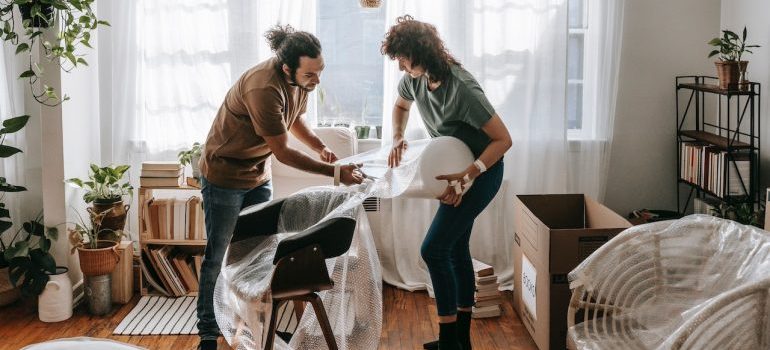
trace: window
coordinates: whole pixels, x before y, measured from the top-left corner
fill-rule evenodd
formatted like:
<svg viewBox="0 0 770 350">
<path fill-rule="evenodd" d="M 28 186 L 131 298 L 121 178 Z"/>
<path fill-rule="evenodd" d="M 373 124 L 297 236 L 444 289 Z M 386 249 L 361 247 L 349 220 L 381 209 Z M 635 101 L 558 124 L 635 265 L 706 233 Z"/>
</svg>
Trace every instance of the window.
<svg viewBox="0 0 770 350">
<path fill-rule="evenodd" d="M 568 17 L 567 75 L 567 99 L 566 103 L 567 115 L 568 138 L 573 139 L 590 138 L 590 131 L 591 123 L 586 112 L 586 84 L 585 78 L 586 54 L 586 44 L 588 32 L 587 9 L 586 11 L 587 0 L 569 0 Z"/>
<path fill-rule="evenodd" d="M 325 1 L 318 4 L 318 29 L 319 37 L 324 39 L 322 43 L 325 65 L 318 90 L 318 124 L 322 126 L 341 125 L 380 125 L 382 120 L 383 84 L 382 80 L 383 70 L 383 58 L 380 52 L 380 44 L 384 38 L 385 18 L 385 8 L 373 9 L 362 9 L 356 1 Z"/>
</svg>

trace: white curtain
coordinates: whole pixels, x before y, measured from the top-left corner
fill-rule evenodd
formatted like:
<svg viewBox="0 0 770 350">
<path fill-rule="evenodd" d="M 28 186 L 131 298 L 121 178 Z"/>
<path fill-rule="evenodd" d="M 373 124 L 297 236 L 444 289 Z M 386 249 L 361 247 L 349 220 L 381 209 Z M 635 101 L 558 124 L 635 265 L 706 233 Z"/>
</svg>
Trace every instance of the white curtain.
<svg viewBox="0 0 770 350">
<path fill-rule="evenodd" d="M 596 49 L 602 52 L 597 70 L 591 71 L 596 75 L 597 127 L 596 138 L 602 142 L 589 141 L 579 154 L 592 162 L 590 166 L 570 167 L 574 155 L 568 152 L 566 115 L 567 37 L 567 0 L 516 0 L 486 1 L 446 0 L 430 2 L 387 0 L 387 26 L 395 24 L 395 18 L 408 13 L 418 20 L 435 25 L 450 51 L 478 81 L 513 137 L 514 145 L 506 155 L 504 184 L 497 197 L 476 221 L 471 241 L 471 256 L 493 265 L 504 288 L 511 289 L 513 272 L 513 224 L 510 219 L 515 194 L 582 192 L 601 199 L 605 180 L 611 134 L 620 39 L 622 26 L 622 1 L 593 0 L 600 10 L 590 13 L 597 27 Z M 390 267 L 384 265 L 384 276 L 388 282 L 409 289 L 429 287 L 427 271 L 419 256 L 419 247 L 437 206 L 436 201 L 394 199 L 390 217 L 386 217 L 383 231 L 388 233 L 377 242 L 387 246 L 386 251 L 399 253 L 381 257 Z M 402 74 L 394 63 L 386 59 L 384 126 L 390 125 L 392 104 L 397 93 L 395 87 Z M 407 134 L 413 133 L 421 127 L 414 120 L 420 118 L 412 108 Z M 388 129 L 385 141 L 392 135 Z M 388 277 L 386 270 L 395 272 Z"/>
<path fill-rule="evenodd" d="M 586 61 L 584 93 L 587 99 L 584 113 L 591 116 L 594 124 L 589 127 L 592 132 L 588 139 L 577 142 L 571 142 L 569 163 L 570 167 L 569 188 L 571 192 L 580 192 L 588 194 L 601 201 L 605 197 L 608 170 L 613 134 L 621 47 L 625 0 L 588 0 L 589 15 L 588 20 L 589 34 L 586 39 L 585 50 L 596 59 Z"/>
<path fill-rule="evenodd" d="M 40 192 L 33 187 L 40 184 L 28 180 L 28 175 L 26 170 L 28 153 L 19 153 L 10 157 L 0 159 L 0 177 L 5 177 L 8 183 L 19 186 L 24 186 L 33 190 L 29 192 L 11 193 L 4 193 L 0 199 L 9 211 L 11 220 L 14 226 L 3 236 L 7 244 L 13 235 L 11 233 L 16 231 L 23 222 L 33 219 L 42 206 L 39 198 L 28 198 L 40 193 L 34 193 L 30 196 L 31 192 Z M 15 47 L 4 43 L 0 47 L 0 77 L 3 77 L 3 81 L 0 85 L 0 122 L 10 118 L 17 117 L 24 114 L 24 89 L 27 88 L 26 80 L 17 79 L 25 63 L 23 55 L 15 55 Z M 32 125 L 40 125 L 31 118 L 26 127 L 18 132 L 5 136 L 4 144 L 18 148 L 25 152 L 30 151 L 27 145 L 27 129 Z M 36 199 L 38 203 L 28 203 L 29 208 L 25 210 L 25 202 L 29 202 Z M 39 180 L 39 176 L 32 178 Z"/>
<path fill-rule="evenodd" d="M 316 0 L 291 1 L 269 0 L 143 0 L 131 1 L 109 0 L 100 3 L 100 14 L 110 22 L 112 27 L 101 32 L 100 61 L 105 63 L 100 74 L 100 83 L 103 91 L 109 91 L 108 95 L 102 97 L 102 124 L 111 130 L 103 138 L 108 144 L 103 147 L 105 162 L 131 164 L 131 183 L 138 184 L 141 162 L 149 159 L 174 160 L 178 151 L 191 146 L 193 142 L 203 142 L 227 91 L 243 72 L 272 55 L 264 37 L 265 32 L 274 24 L 290 24 L 297 30 L 316 32 Z M 135 232 L 136 218 L 129 220 L 129 229 Z M 307 116 L 314 120 L 313 99 Z"/>
</svg>

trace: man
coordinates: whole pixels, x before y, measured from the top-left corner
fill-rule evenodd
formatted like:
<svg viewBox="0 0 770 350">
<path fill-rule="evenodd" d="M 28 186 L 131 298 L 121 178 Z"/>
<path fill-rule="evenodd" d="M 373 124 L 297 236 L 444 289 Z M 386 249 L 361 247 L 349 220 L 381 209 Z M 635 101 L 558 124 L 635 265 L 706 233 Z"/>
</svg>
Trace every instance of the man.
<svg viewBox="0 0 770 350">
<path fill-rule="evenodd" d="M 338 159 L 307 125 L 303 116 L 306 110 L 308 95 L 319 83 L 324 64 L 318 39 L 310 33 L 298 31 L 287 25 L 274 27 L 265 35 L 275 56 L 246 71 L 228 92 L 209 132 L 200 163 L 202 177 L 201 182 L 207 239 L 199 284 L 198 323 L 200 340 L 199 350 L 217 349 L 217 339 L 220 333 L 215 319 L 213 307 L 213 293 L 224 255 L 240 211 L 245 207 L 270 200 L 272 196 L 271 176 L 268 158 L 272 153 L 283 163 L 302 170 L 334 177 L 334 167 L 331 163 Z M 353 164 L 339 167 L 340 182 L 346 185 L 361 183 L 362 177 Z M 322 161 L 318 161 L 299 151 L 288 146 L 287 130 L 318 154 Z"/>
</svg>

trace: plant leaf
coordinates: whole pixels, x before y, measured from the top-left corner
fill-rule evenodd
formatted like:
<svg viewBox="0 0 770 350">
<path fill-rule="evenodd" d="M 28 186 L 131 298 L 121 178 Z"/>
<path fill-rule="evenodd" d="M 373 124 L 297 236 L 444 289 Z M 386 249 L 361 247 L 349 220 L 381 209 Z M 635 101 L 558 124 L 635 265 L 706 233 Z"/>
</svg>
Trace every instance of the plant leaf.
<svg viewBox="0 0 770 350">
<path fill-rule="evenodd" d="M 0 220 L 0 234 L 11 228 L 13 226 L 12 222 L 3 220 Z"/>
<path fill-rule="evenodd" d="M 4 253 L 4 257 L 6 261 L 10 261 L 14 258 L 27 256 L 29 253 L 29 242 L 25 241 L 17 241 L 7 249 Z"/>
<path fill-rule="evenodd" d="M 25 222 L 23 225 L 24 230 L 28 233 L 37 236 L 42 237 L 45 231 L 45 228 L 40 222 L 36 221 L 28 221 L 30 222 Z"/>
<path fill-rule="evenodd" d="M 0 158 L 7 158 L 15 154 L 22 152 L 20 149 L 11 146 L 5 145 L 0 145 Z"/>
<path fill-rule="evenodd" d="M 44 252 L 40 248 L 36 249 L 30 250 L 30 257 L 33 264 L 38 265 L 41 269 L 50 273 L 55 273 L 56 269 L 56 263 L 50 253 Z"/>
<path fill-rule="evenodd" d="M 55 227 L 48 227 L 46 231 L 46 237 L 51 240 L 55 241 L 58 240 L 58 235 L 59 233 L 57 228 Z"/>
<path fill-rule="evenodd" d="M 19 77 L 22 78 L 26 78 L 36 76 L 35 72 L 31 70 L 28 70 L 22 73 L 21 73 Z"/>
<path fill-rule="evenodd" d="M 22 116 L 11 118 L 4 120 L 2 124 L 4 128 L 0 129 L 0 134 L 7 134 L 14 133 L 22 129 L 27 123 L 30 117 L 29 115 L 22 115 Z"/>
<path fill-rule="evenodd" d="M 26 43 L 20 43 L 17 47 L 15 53 L 16 54 L 18 54 L 28 50 L 29 49 L 29 45 Z"/>
</svg>

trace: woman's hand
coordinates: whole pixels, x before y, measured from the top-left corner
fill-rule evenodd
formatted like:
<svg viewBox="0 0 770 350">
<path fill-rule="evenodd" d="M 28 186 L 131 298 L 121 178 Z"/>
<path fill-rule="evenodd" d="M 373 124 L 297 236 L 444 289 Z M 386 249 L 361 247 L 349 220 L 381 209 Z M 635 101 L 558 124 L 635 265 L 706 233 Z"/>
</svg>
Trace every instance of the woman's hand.
<svg viewBox="0 0 770 350">
<path fill-rule="evenodd" d="M 398 167 L 402 158 L 403 154 L 406 150 L 408 146 L 407 145 L 407 141 L 402 138 L 394 139 L 393 145 L 388 158 L 388 167 L 393 168 Z"/>
<path fill-rule="evenodd" d="M 337 162 L 338 158 L 328 147 L 324 147 L 319 153 L 319 155 L 322 161 L 328 163 L 332 163 Z"/>
<path fill-rule="evenodd" d="M 466 184 L 470 179 L 467 172 L 459 173 L 445 175 L 441 175 L 436 177 L 437 180 L 444 180 L 448 181 L 448 185 L 443 193 L 437 198 L 444 204 L 451 205 L 455 207 L 459 206 L 462 200 L 463 191 L 465 190 Z"/>
</svg>

